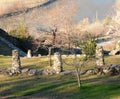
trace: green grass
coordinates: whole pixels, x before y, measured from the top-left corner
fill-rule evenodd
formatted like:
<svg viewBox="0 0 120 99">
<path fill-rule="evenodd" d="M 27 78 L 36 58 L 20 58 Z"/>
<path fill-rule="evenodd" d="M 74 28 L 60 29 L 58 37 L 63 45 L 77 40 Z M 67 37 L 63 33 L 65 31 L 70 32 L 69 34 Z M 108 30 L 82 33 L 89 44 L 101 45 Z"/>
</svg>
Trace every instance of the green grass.
<svg viewBox="0 0 120 99">
<path fill-rule="evenodd" d="M 83 99 L 109 99 L 120 98 L 120 93 L 119 95 L 120 91 L 120 85 L 110 84 L 102 84 L 104 85 L 100 84 L 95 84 L 97 85 L 90 85 L 84 86 L 79 90 L 77 91 L 75 96 L 72 97 L 75 99 L 80 99 L 78 98 Z M 78 93 L 80 94 L 77 94 Z"/>
<path fill-rule="evenodd" d="M 77 85 L 77 83 L 76 76 L 74 75 L 41 75 L 33 76 L 23 75 L 13 76 L 1 75 L 0 73 L 0 99 L 4 98 L 5 99 L 10 99 L 18 97 L 20 99 L 43 98 L 41 99 L 119 99 L 120 97 L 120 76 L 96 76 L 82 76 L 82 86 L 80 89 Z M 23 67 L 28 67 L 42 69 L 46 68 L 48 65 L 48 60 L 46 57 L 42 57 L 40 58 L 29 58 L 31 59 L 25 58 L 21 58 L 21 62 Z M 11 65 L 11 56 L 7 57 L 8 56 L 0 56 L 0 68 L 6 67 L 10 67 Z M 105 57 L 106 64 L 107 63 L 119 63 L 120 56 L 108 56 L 110 57 Z M 64 63 L 63 65 L 65 70 L 72 70 L 75 69 L 71 66 L 69 66 Z M 92 67 L 91 67 L 94 62 L 90 61 L 89 61 L 84 68 L 84 69 L 89 68 L 94 68 Z M 71 59 L 65 59 L 67 63 L 68 62 L 72 60 Z"/>
</svg>

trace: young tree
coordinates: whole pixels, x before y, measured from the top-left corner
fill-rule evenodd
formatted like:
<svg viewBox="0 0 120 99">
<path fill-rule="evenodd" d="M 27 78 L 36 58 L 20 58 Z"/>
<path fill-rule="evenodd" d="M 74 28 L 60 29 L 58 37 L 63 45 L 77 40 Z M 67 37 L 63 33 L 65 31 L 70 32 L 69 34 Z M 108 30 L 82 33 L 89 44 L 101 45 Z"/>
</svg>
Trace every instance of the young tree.
<svg viewBox="0 0 120 99">
<path fill-rule="evenodd" d="M 78 87 L 81 87 L 82 86 L 81 79 L 81 75 L 82 69 L 85 64 L 87 61 L 86 57 L 83 57 L 80 61 L 77 57 L 75 53 L 74 55 L 73 62 L 73 66 L 75 67 L 77 79 L 78 85 Z"/>
<path fill-rule="evenodd" d="M 86 39 L 88 39 L 82 42 L 83 43 L 82 46 L 82 53 L 86 55 L 86 58 L 94 58 L 95 57 L 95 53 L 97 44 L 96 45 L 95 36 L 94 38 L 91 34 L 87 34 Z"/>
<path fill-rule="evenodd" d="M 85 64 L 86 64 L 89 59 L 94 58 L 95 58 L 94 55 L 95 57 L 96 46 L 95 37 L 89 34 L 87 34 L 83 37 L 80 38 L 82 39 L 76 39 L 78 40 L 74 39 L 73 38 L 72 44 L 74 41 L 75 46 L 79 46 L 83 48 L 82 49 L 83 54 L 85 54 L 85 56 L 83 56 L 80 60 L 76 55 L 76 53 L 74 49 L 71 53 L 74 55 L 74 56 L 72 64 L 75 68 L 76 72 L 77 79 L 78 83 L 78 86 L 81 87 L 82 86 L 81 79 L 82 69 Z"/>
</svg>

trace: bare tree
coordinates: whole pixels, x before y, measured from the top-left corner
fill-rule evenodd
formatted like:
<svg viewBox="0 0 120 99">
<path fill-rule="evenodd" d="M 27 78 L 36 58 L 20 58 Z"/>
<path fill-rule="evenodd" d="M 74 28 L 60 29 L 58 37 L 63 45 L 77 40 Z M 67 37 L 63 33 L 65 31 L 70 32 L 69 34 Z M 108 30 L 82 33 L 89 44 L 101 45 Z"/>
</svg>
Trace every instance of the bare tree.
<svg viewBox="0 0 120 99">
<path fill-rule="evenodd" d="M 45 9 L 45 11 L 41 13 L 41 10 L 38 17 L 39 19 L 40 25 L 41 23 L 43 27 L 40 27 L 40 32 L 41 30 L 43 31 L 43 28 L 47 28 L 45 29 L 44 30 L 48 32 L 46 33 L 51 33 L 51 45 L 52 45 L 49 49 L 48 47 L 49 51 L 50 64 L 51 66 L 51 50 L 58 46 L 59 46 L 61 45 L 57 44 L 57 40 L 58 42 L 62 42 L 67 39 L 62 39 L 62 36 L 64 36 L 65 32 L 68 36 L 67 38 L 69 42 L 70 40 L 69 35 L 70 31 L 70 29 L 68 32 L 67 27 L 69 23 L 69 26 L 72 25 L 73 20 L 73 16 L 76 14 L 77 6 L 75 1 L 69 0 L 71 1 L 66 0 L 63 0 L 59 1 L 55 3 L 51 6 L 49 6 L 49 7 Z M 61 30 L 63 34 L 64 33 L 60 38 L 58 38 L 58 32 L 60 32 Z M 69 45 L 70 47 L 70 44 Z"/>
<path fill-rule="evenodd" d="M 68 28 L 68 24 L 71 25 L 72 25 L 73 21 L 73 17 L 76 13 L 77 9 L 77 6 L 75 1 L 62 0 L 57 2 L 51 6 L 45 9 L 48 9 L 43 12 L 39 14 L 41 15 L 39 17 L 38 15 L 41 24 L 47 28 L 49 32 L 51 32 L 53 36 L 52 40 L 53 40 L 54 44 L 55 43 L 53 39 L 55 39 L 55 38 L 57 35 L 56 33 L 59 31 L 66 31 L 67 26 Z"/>
</svg>

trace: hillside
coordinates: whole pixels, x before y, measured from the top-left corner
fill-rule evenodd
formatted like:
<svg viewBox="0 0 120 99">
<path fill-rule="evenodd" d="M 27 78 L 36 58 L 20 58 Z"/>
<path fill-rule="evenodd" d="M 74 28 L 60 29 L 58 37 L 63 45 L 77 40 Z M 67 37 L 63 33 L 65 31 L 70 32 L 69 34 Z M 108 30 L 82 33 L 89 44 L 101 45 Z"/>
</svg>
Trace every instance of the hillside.
<svg viewBox="0 0 120 99">
<path fill-rule="evenodd" d="M 119 31 L 119 25 L 116 20 L 113 19 L 113 16 L 109 16 L 102 20 L 99 20 L 99 13 L 96 13 L 96 19 L 92 19 L 95 21 L 92 23 L 90 23 L 90 20 L 86 18 L 82 20 L 78 21 L 77 18 L 77 17 L 74 16 L 79 13 L 78 11 L 82 9 L 79 6 L 79 4 L 83 4 L 87 4 L 90 6 L 91 5 L 93 4 L 93 1 L 92 0 L 92 4 L 90 3 L 90 5 L 89 5 L 86 0 L 83 2 L 81 3 L 80 1 L 82 0 L 78 0 L 79 3 L 78 5 L 77 0 L 73 1 L 65 0 L 45 0 L 45 1 L 41 3 L 42 4 L 36 3 L 39 5 L 30 6 L 32 7 L 27 7 L 27 4 L 25 9 L 18 10 L 14 12 L 14 11 L 0 16 L 0 27 L 1 27 L 9 33 L 11 31 L 15 29 L 20 24 L 24 24 L 28 27 L 28 31 L 30 35 L 36 39 L 41 38 L 46 38 L 46 34 L 51 32 L 52 29 L 56 24 L 58 32 L 60 30 L 64 30 L 66 29 L 65 24 L 68 23 L 70 25 L 74 23 L 75 27 L 77 27 L 79 33 L 81 33 L 84 31 L 86 31 L 93 34 L 94 35 L 102 35 L 104 40 L 101 41 L 103 42 L 99 44 L 107 46 L 109 43 L 110 42 L 111 46 L 119 40 L 119 37 L 117 36 L 120 36 Z M 111 6 L 112 6 L 113 2 L 112 0 L 111 1 L 108 5 Z M 77 20 L 77 23 L 76 21 L 72 23 L 71 20 Z M 107 5 L 107 4 L 108 0 L 107 0 L 104 5 Z M 47 41 L 51 41 L 48 39 L 50 38 L 49 36 Z M 96 2 L 94 3 L 98 5 L 99 4 Z M 100 8 L 103 5 L 99 5 Z M 70 22 L 66 22 L 69 20 L 70 20 Z M 77 19 L 74 19 L 73 19 L 73 17 L 75 18 Z M 62 37 L 65 35 L 61 35 Z M 99 3 L 102 4 L 100 1 Z M 33 1 L 34 0 L 30 1 L 33 2 Z M 28 4 L 30 2 L 29 0 Z M 104 7 L 103 7 L 104 9 L 106 8 Z M 72 32 L 71 35 L 73 35 Z M 104 12 L 105 13 L 106 9 Z M 42 35 L 45 34 L 44 36 Z M 67 39 L 66 37 L 65 40 Z M 105 42 L 108 41 L 109 41 L 109 42 Z M 91 9 L 93 9 L 92 7 Z M 94 10 L 93 12 L 95 12 Z M 112 49 L 114 49 L 113 47 Z M 108 8 L 107 9 L 108 11 Z M 79 18 L 79 15 L 78 16 Z M 46 32 L 47 30 L 47 33 Z"/>
<path fill-rule="evenodd" d="M 56 1 L 58 0 L 42 0 L 45 1 L 39 4 L 38 2 L 36 6 L 28 8 L 22 9 L 15 11 L 11 12 L 13 11 L 11 9 L 10 12 L 8 12 L 5 14 L 0 15 L 0 27 L 7 31 L 8 33 L 15 28 L 20 24 L 23 23 L 21 24 L 25 24 L 27 25 L 29 29 L 29 33 L 33 36 L 35 37 L 38 36 L 39 31 L 38 31 L 40 23 L 40 19 L 41 15 L 43 18 L 44 16 L 42 15 L 47 14 L 48 8 L 53 9 L 49 7 L 51 6 L 50 5 Z M 29 3 L 32 4 L 32 3 L 33 2 Z M 34 34 L 34 35 L 31 34 L 35 33 Z M 10 26 L 9 24 L 10 22 Z M 59 2 L 58 3 L 59 5 Z"/>
<path fill-rule="evenodd" d="M 25 9 L 32 8 L 36 6 L 40 5 L 48 1 L 49 0 L 25 0 L 24 2 L 21 0 L 5 0 L 3 1 L 4 0 L 0 1 L 0 15 L 3 15 L 8 13 L 20 11 Z"/>
<path fill-rule="evenodd" d="M 12 50 L 11 48 L 10 48 L 4 43 L 0 41 L 0 55 L 9 56 L 11 56 Z"/>
</svg>

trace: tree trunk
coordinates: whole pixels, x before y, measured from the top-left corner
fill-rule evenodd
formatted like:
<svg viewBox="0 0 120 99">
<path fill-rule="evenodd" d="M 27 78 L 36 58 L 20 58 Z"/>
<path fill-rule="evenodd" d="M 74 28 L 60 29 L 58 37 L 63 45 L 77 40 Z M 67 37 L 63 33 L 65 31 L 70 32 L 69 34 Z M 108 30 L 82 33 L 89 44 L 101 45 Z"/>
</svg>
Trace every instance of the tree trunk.
<svg viewBox="0 0 120 99">
<path fill-rule="evenodd" d="M 81 87 L 81 82 L 80 75 L 81 67 L 77 66 L 80 64 L 77 64 L 77 60 L 76 53 L 74 55 L 74 63 L 73 61 L 74 65 L 74 66 L 76 70 L 76 74 L 78 83 L 78 87 Z"/>
<path fill-rule="evenodd" d="M 55 44 L 56 36 L 56 32 L 53 31 L 53 43 L 52 41 L 54 47 Z"/>
<path fill-rule="evenodd" d="M 49 66 L 52 66 L 51 54 L 51 52 L 52 48 L 50 46 L 49 49 Z"/>
<path fill-rule="evenodd" d="M 79 68 L 76 68 L 76 74 L 77 72 L 76 76 L 77 75 L 78 86 L 81 87 L 81 86 L 80 73 Z"/>
</svg>

